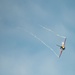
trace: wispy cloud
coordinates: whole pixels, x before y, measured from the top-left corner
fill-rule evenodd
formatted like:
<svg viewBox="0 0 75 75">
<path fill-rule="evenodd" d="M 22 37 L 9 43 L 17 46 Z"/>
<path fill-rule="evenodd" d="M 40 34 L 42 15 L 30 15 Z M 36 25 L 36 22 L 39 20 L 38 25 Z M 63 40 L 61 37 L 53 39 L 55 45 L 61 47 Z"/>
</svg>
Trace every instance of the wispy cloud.
<svg viewBox="0 0 75 75">
<path fill-rule="evenodd" d="M 55 62 L 51 57 L 50 59 L 49 55 L 46 55 L 46 53 L 41 52 L 37 54 L 32 56 L 33 57 L 29 56 L 31 57 L 24 55 L 23 57 L 23 55 L 19 57 L 21 58 L 16 57 L 18 58 L 15 57 L 15 58 L 7 56 L 8 55 L 3 55 L 1 56 L 0 54 L 0 61 L 1 59 L 0 63 L 0 67 L 1 65 L 0 69 L 6 73 L 4 74 L 11 74 L 12 75 L 12 74 L 16 75 L 20 74 L 18 75 L 24 75 L 24 74 L 28 75 L 41 74 L 41 75 L 46 74 L 55 74 L 53 75 L 58 74 L 59 74 L 57 68 L 54 66 L 56 66 Z M 49 64 L 52 63 L 53 63 L 53 65 Z M 3 74 L 5 73 L 0 72 Z"/>
<path fill-rule="evenodd" d="M 0 74 L 5 75 L 5 74 L 16 75 L 44 75 L 48 74 L 55 75 L 64 75 L 65 72 L 67 74 L 68 69 L 70 71 L 68 75 L 70 75 L 72 71 L 73 73 L 75 72 L 73 68 L 72 70 L 72 66 L 74 69 L 74 66 L 75 59 L 73 59 L 74 55 L 74 37 L 75 39 L 74 30 L 75 25 L 74 27 L 75 21 L 74 23 L 75 17 L 75 10 L 68 7 L 67 3 L 64 2 L 66 1 L 62 1 L 56 0 L 58 1 L 53 0 L 46 2 L 48 1 L 43 0 L 33 1 L 35 0 L 29 1 L 31 0 L 18 0 L 20 1 L 14 0 L 4 0 L 0 1 L 0 38 Z M 42 25 L 53 30 L 55 32 L 59 34 L 67 37 L 66 49 L 63 54 L 63 56 L 59 59 L 46 47 L 38 40 L 25 31 L 31 32 L 42 40 L 47 44 L 50 46 L 59 54 L 59 48 L 56 47 L 56 44 L 61 44 L 61 42 L 65 39 L 62 39 L 58 37 L 54 34 L 45 30 L 44 29 L 39 26 Z M 70 65 L 71 64 L 72 64 L 74 65 Z"/>
</svg>

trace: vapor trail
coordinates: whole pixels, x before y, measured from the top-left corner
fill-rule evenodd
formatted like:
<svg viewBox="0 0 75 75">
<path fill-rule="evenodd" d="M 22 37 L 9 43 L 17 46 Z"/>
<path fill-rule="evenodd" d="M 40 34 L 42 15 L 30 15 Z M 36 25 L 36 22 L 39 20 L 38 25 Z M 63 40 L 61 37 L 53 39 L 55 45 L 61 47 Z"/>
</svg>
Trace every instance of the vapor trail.
<svg viewBox="0 0 75 75">
<path fill-rule="evenodd" d="M 58 57 L 59 57 L 54 50 L 43 41 L 35 35 L 32 33 L 27 31 L 29 34 L 33 36 L 43 44 L 48 48 Z"/>
<path fill-rule="evenodd" d="M 63 38 L 67 38 L 64 36 L 62 36 L 56 33 L 50 29 L 47 28 L 41 25 L 40 26 L 46 30 L 51 32 L 55 34 L 57 36 Z"/>
</svg>

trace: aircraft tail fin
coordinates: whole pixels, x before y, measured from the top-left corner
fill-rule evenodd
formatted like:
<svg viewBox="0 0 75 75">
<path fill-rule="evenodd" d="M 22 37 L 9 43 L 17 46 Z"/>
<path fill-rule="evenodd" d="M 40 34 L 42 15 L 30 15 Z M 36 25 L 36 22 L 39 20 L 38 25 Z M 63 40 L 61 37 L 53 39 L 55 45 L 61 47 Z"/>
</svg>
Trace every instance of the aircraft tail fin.
<svg viewBox="0 0 75 75">
<path fill-rule="evenodd" d="M 60 45 L 56 45 L 56 46 L 61 47 Z"/>
</svg>

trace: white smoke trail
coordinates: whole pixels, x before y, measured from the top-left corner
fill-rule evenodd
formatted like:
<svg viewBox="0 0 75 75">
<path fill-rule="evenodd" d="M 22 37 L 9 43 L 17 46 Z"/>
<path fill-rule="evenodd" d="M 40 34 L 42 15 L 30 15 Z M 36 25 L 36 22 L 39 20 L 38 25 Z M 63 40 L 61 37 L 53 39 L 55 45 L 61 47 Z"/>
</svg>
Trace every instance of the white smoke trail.
<svg viewBox="0 0 75 75">
<path fill-rule="evenodd" d="M 46 30 L 51 32 L 55 34 L 57 36 L 63 38 L 67 38 L 64 36 L 62 36 L 56 33 L 50 29 L 47 28 L 41 25 L 40 26 Z"/>
<path fill-rule="evenodd" d="M 58 57 L 59 57 L 54 50 L 43 41 L 35 35 L 33 33 L 26 31 L 27 32 L 31 35 L 33 36 L 43 44 L 48 48 Z"/>
</svg>

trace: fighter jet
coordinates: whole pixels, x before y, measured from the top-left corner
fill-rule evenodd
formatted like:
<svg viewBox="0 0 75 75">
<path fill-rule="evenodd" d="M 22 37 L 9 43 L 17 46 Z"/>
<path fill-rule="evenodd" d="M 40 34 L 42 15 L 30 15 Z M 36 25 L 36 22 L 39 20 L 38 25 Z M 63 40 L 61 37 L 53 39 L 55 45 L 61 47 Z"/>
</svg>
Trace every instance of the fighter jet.
<svg viewBox="0 0 75 75">
<path fill-rule="evenodd" d="M 66 37 L 63 43 L 62 41 L 62 45 L 60 46 L 61 45 L 56 45 L 61 48 L 60 49 L 59 59 L 62 53 L 65 49 Z"/>
</svg>

